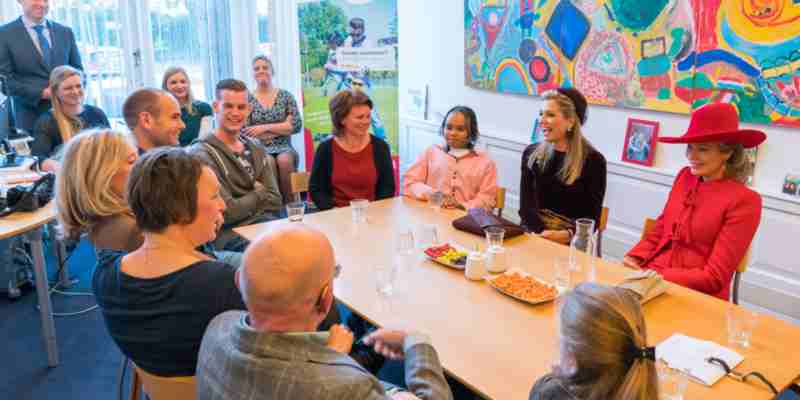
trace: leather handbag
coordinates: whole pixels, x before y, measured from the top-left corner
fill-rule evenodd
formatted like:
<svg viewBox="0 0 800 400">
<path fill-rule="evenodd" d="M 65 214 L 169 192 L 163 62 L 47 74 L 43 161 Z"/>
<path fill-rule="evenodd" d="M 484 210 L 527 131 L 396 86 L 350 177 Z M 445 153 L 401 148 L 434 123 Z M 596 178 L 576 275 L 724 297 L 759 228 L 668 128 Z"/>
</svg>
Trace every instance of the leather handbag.
<svg viewBox="0 0 800 400">
<path fill-rule="evenodd" d="M 482 208 L 474 208 L 468 210 L 468 214 L 460 218 L 456 219 L 452 222 L 453 228 L 480 236 L 484 236 L 484 230 L 489 227 L 494 226 L 505 228 L 505 233 L 504 237 L 507 239 L 521 235 L 526 232 L 521 226 L 503 218 L 497 216 Z"/>
</svg>

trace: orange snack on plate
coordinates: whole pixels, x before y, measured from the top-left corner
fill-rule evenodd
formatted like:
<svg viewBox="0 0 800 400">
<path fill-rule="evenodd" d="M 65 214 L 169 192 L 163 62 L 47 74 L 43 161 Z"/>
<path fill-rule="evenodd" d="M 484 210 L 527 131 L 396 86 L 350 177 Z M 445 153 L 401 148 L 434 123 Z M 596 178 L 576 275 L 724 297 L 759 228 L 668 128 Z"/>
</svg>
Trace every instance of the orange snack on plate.
<svg viewBox="0 0 800 400">
<path fill-rule="evenodd" d="M 535 302 L 545 299 L 555 298 L 558 294 L 557 290 L 553 287 L 542 283 L 531 276 L 524 276 L 515 272 L 513 273 L 500 275 L 492 280 L 493 284 L 499 289 L 511 295 L 527 301 Z"/>
</svg>

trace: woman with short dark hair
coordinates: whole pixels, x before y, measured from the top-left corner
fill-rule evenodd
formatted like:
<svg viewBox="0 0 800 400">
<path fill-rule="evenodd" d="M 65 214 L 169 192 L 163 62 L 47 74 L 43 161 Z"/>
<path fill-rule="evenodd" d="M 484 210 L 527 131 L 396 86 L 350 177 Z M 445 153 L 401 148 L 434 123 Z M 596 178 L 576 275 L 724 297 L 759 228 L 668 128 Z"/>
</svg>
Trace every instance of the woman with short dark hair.
<svg viewBox="0 0 800 400">
<path fill-rule="evenodd" d="M 333 126 L 332 137 L 319 144 L 315 156 L 309 186 L 309 191 L 315 204 L 322 210 L 349 205 L 350 200 L 356 199 L 379 200 L 394 197 L 395 185 L 390 149 L 386 142 L 375 137 L 369 133 L 373 103 L 367 95 L 359 91 L 347 90 L 338 93 L 329 103 L 329 109 Z"/>
<path fill-rule="evenodd" d="M 144 243 L 132 253 L 108 253 L 101 259 L 93 278 L 93 288 L 110 334 L 123 353 L 147 372 L 161 376 L 187 376 L 194 375 L 200 343 L 206 327 L 213 317 L 224 311 L 246 308 L 235 284 L 235 268 L 198 251 L 198 247 L 214 239 L 223 219 L 225 204 L 219 193 L 219 183 L 213 171 L 181 148 L 157 148 L 146 153 L 135 163 L 128 179 L 127 198 L 139 229 L 144 233 Z"/>
</svg>

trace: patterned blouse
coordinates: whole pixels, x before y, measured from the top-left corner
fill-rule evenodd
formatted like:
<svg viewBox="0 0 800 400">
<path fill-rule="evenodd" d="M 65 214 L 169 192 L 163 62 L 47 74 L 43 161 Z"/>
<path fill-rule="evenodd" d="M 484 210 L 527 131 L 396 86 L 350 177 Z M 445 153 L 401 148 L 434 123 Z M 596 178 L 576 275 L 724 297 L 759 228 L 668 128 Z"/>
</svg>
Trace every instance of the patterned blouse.
<svg viewBox="0 0 800 400">
<path fill-rule="evenodd" d="M 246 126 L 250 126 L 284 122 L 289 115 L 293 115 L 292 128 L 291 134 L 295 134 L 300 132 L 302 127 L 302 119 L 300 115 L 296 101 L 291 93 L 283 89 L 279 89 L 272 107 L 267 109 L 261 104 L 253 94 L 249 94 L 249 101 L 252 107 L 252 111 L 248 118 Z M 260 141 L 265 147 L 268 154 L 276 154 L 293 151 L 290 139 L 290 136 L 282 136 L 269 140 L 261 139 Z"/>
</svg>

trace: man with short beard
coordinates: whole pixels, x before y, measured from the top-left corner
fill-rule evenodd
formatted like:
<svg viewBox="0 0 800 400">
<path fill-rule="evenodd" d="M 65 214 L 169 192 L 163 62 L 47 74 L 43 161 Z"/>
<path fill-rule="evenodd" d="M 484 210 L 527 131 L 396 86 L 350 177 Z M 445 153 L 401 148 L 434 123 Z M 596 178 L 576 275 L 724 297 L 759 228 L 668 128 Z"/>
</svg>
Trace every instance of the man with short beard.
<svg viewBox="0 0 800 400">
<path fill-rule="evenodd" d="M 123 107 L 123 115 L 126 123 L 135 138 L 140 155 L 151 149 L 164 146 L 177 146 L 179 134 L 185 127 L 181 114 L 179 103 L 170 93 L 160 89 L 152 88 L 143 88 L 132 93 L 125 101 Z"/>
</svg>

